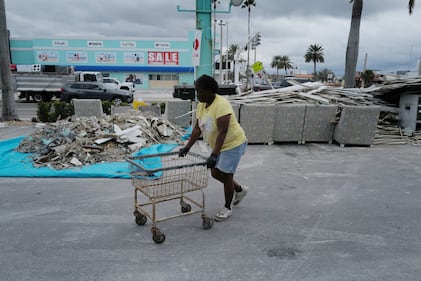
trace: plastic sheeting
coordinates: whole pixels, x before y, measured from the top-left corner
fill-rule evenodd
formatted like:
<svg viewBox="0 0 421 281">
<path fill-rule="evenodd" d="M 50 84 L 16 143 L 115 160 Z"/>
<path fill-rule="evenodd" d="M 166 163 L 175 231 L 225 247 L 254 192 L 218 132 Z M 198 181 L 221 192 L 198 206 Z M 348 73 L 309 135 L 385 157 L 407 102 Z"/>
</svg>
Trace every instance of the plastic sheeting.
<svg viewBox="0 0 421 281">
<path fill-rule="evenodd" d="M 0 141 L 0 177 L 57 177 L 90 178 L 130 178 L 129 162 L 110 162 L 100 163 L 78 167 L 58 170 L 46 167 L 37 168 L 33 166 L 32 159 L 32 154 L 26 153 L 22 153 L 15 151 L 19 144 L 25 137 L 18 137 L 16 138 Z M 133 154 L 136 155 L 143 155 L 160 153 L 172 151 L 179 144 L 158 144 L 145 148 Z"/>
</svg>

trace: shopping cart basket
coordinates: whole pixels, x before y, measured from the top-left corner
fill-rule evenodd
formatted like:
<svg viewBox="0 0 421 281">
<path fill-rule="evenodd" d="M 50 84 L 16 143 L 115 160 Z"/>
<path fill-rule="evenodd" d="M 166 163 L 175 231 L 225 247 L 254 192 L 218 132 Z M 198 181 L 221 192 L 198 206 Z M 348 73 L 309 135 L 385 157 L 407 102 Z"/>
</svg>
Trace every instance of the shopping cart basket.
<svg viewBox="0 0 421 281">
<path fill-rule="evenodd" d="M 157 243 L 161 243 L 165 241 L 165 235 L 157 228 L 157 223 L 163 221 L 200 212 L 202 213 L 202 225 L 205 230 L 210 229 L 213 225 L 213 220 L 205 215 L 205 197 L 203 189 L 207 186 L 208 180 L 208 173 L 206 165 L 206 158 L 196 153 L 189 152 L 185 157 L 178 157 L 178 151 L 140 156 L 132 156 L 126 159 L 129 165 L 132 184 L 134 187 L 134 212 L 135 220 L 138 225 L 145 225 L 148 218 L 152 221 L 152 239 Z M 180 199 L 181 213 L 168 217 L 162 217 L 158 218 L 156 207 L 160 203 Z M 187 195 L 194 191 L 201 191 L 202 203 Z M 141 204 L 139 193 L 143 194 L 147 202 Z"/>
</svg>

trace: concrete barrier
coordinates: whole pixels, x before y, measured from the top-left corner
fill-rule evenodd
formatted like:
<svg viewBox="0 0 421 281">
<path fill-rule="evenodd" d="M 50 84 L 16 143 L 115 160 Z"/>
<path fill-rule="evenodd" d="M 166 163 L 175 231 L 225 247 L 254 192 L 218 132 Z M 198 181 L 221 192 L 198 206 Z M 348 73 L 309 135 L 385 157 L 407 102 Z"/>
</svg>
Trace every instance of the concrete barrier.
<svg viewBox="0 0 421 281">
<path fill-rule="evenodd" d="M 168 120 L 172 123 L 181 127 L 190 127 L 191 123 L 191 114 L 186 114 L 192 110 L 192 105 L 190 100 L 175 100 L 173 101 L 167 101 L 165 107 L 165 115 Z"/>
<path fill-rule="evenodd" d="M 273 143 L 273 131 L 275 120 L 275 105 L 264 105 L 260 104 L 258 105 L 241 105 L 239 113 L 240 119 L 240 123 L 245 132 L 249 143 Z"/>
<path fill-rule="evenodd" d="M 103 111 L 102 103 L 100 99 L 74 99 L 72 100 L 74 107 L 74 112 L 75 116 L 82 117 L 88 117 L 93 116 L 100 117 L 104 114 Z"/>
<path fill-rule="evenodd" d="M 128 111 L 128 110 L 132 110 L 134 108 L 131 106 L 117 106 L 111 105 L 111 115 L 113 115 L 119 113 L 124 113 Z"/>
<path fill-rule="evenodd" d="M 273 131 L 273 142 L 296 142 L 301 143 L 305 116 L 305 105 L 301 104 L 291 105 L 276 105 L 275 108 L 274 124 Z"/>
<path fill-rule="evenodd" d="M 149 112 L 157 116 L 161 116 L 161 109 L 159 105 L 147 105 L 143 106 L 140 106 L 139 105 L 138 110 L 145 113 Z"/>
<path fill-rule="evenodd" d="M 338 106 L 334 105 L 306 105 L 304 122 L 302 138 L 302 143 L 309 142 L 325 142 L 332 143 L 336 117 Z"/>
<path fill-rule="evenodd" d="M 341 146 L 350 145 L 366 145 L 371 146 L 374 142 L 374 140 L 380 112 L 380 106 L 344 106 L 341 112 L 340 119 L 334 131 L 334 140 L 338 142 Z"/>
<path fill-rule="evenodd" d="M 232 104 L 232 105 L 234 112 L 236 118 L 239 123 L 240 121 L 240 112 L 241 104 Z"/>
</svg>

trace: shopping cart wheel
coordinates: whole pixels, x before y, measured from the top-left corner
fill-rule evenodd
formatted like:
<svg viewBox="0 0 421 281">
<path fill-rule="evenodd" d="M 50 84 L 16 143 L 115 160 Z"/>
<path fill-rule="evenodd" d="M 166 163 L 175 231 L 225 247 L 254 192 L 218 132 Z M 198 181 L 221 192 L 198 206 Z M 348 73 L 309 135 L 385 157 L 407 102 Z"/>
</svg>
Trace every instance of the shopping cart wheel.
<svg viewBox="0 0 421 281">
<path fill-rule="evenodd" d="M 155 243 L 159 244 L 164 242 L 165 240 L 165 235 L 161 232 L 160 231 L 158 228 L 154 227 L 152 229 L 152 234 L 153 234 L 152 238 Z"/>
<path fill-rule="evenodd" d="M 147 220 L 147 217 L 144 215 L 138 212 L 135 216 L 135 220 L 136 224 L 141 225 L 142 225 L 142 226 L 146 224 Z"/>
<path fill-rule="evenodd" d="M 188 204 L 183 201 L 180 201 L 181 208 L 181 212 L 184 213 L 190 212 L 191 210 L 191 205 Z"/>
<path fill-rule="evenodd" d="M 213 225 L 214 222 L 213 219 L 209 218 L 210 217 L 203 216 L 202 221 L 202 225 L 205 230 L 211 229 Z"/>
</svg>

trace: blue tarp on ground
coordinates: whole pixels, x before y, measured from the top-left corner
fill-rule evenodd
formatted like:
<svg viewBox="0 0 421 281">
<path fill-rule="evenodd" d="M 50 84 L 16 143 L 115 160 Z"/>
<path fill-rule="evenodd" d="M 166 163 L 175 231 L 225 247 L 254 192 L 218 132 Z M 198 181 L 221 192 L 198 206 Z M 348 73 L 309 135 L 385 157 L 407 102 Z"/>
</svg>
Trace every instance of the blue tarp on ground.
<svg viewBox="0 0 421 281">
<path fill-rule="evenodd" d="M 86 178 L 93 178 L 97 177 L 106 178 L 130 178 L 129 166 L 127 162 L 110 162 L 88 165 L 80 167 L 57 170 L 47 167 L 34 168 L 32 160 L 32 154 L 28 153 L 22 153 L 15 151 L 19 144 L 25 137 L 18 137 L 16 138 L 0 141 L 0 177 L 63 177 Z M 146 148 L 144 148 L 134 154 L 139 155 L 143 155 L 168 152 L 174 149 L 178 144 L 157 144 Z"/>
</svg>

